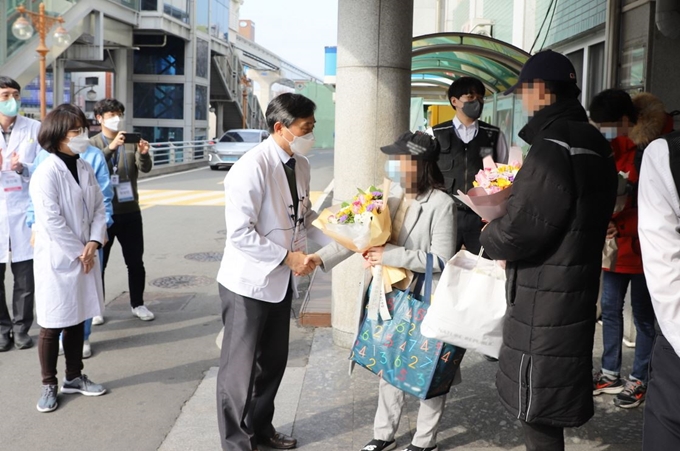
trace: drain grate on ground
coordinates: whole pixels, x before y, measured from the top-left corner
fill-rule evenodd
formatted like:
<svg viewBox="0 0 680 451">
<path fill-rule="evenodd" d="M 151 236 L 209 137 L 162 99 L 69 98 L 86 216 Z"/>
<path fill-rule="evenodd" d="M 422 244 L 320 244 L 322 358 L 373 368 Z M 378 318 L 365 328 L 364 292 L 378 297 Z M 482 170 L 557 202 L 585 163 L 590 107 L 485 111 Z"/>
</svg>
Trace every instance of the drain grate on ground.
<svg viewBox="0 0 680 451">
<path fill-rule="evenodd" d="M 215 283 L 215 279 L 201 276 L 177 275 L 179 276 L 171 276 L 159 278 L 151 281 L 152 285 L 162 288 L 175 289 L 185 288 L 204 285 L 209 285 Z"/>
<path fill-rule="evenodd" d="M 199 253 L 186 254 L 184 258 L 189 260 L 201 262 L 218 262 L 222 260 L 223 254 L 222 252 L 203 252 Z"/>
</svg>

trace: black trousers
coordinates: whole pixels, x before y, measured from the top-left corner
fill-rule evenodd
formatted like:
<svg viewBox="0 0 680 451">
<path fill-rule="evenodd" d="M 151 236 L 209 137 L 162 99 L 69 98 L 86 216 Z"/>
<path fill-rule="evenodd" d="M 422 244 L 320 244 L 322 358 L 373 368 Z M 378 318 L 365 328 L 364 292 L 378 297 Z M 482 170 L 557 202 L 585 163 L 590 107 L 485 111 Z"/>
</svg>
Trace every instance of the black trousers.
<svg viewBox="0 0 680 451">
<path fill-rule="evenodd" d="M 83 368 L 83 362 L 84 322 L 76 325 L 64 328 L 57 328 L 53 329 L 41 328 L 38 340 L 38 351 L 41 368 L 42 380 L 43 385 L 58 385 L 57 374 L 57 365 L 59 346 L 59 338 L 63 331 L 62 341 L 64 349 L 64 355 L 66 362 L 66 368 L 65 375 L 67 380 L 73 380 L 81 376 L 81 372 Z"/>
<path fill-rule="evenodd" d="M 484 227 L 484 224 L 479 216 L 471 210 L 458 206 L 457 217 L 456 252 L 458 252 L 464 244 L 468 251 L 476 255 L 478 254 L 481 248 L 480 237 L 482 228 Z"/>
<path fill-rule="evenodd" d="M 108 242 L 104 248 L 104 258 L 103 267 L 105 271 L 110 255 L 111 249 L 116 237 L 120 243 L 128 273 L 129 292 L 131 307 L 135 308 L 144 304 L 143 300 L 146 275 L 143 260 L 144 246 L 142 217 L 140 211 L 131 213 L 119 214 L 113 214 L 113 225 L 108 228 Z"/>
<path fill-rule="evenodd" d="M 219 369 L 217 377 L 217 400 L 218 422 L 222 448 L 229 451 L 249 451 L 256 448 L 256 437 L 272 437 L 275 432 L 272 422 L 274 414 L 274 401 L 286 368 L 288 356 L 292 291 L 290 287 L 281 303 L 270 303 L 241 296 L 219 285 L 219 292 L 222 303 L 222 315 L 224 330 Z"/>
<path fill-rule="evenodd" d="M 643 430 L 643 451 L 653 451 L 680 450 L 680 359 L 668 341 L 663 335 L 659 334 L 656 338 L 649 367 L 649 377 L 645 403 Z"/>
<path fill-rule="evenodd" d="M 14 329 L 14 333 L 27 333 L 32 325 L 34 320 L 34 283 L 33 260 L 17 262 L 11 263 L 11 268 L 14 278 L 14 283 L 12 300 L 13 320 L 10 316 L 6 302 L 4 279 L 7 264 L 4 263 L 0 264 L 0 334 L 5 335 Z"/>
<path fill-rule="evenodd" d="M 525 438 L 525 443 L 527 451 L 565 451 L 564 436 L 564 429 L 560 427 L 551 426 L 521 421 L 523 427 Z"/>
</svg>

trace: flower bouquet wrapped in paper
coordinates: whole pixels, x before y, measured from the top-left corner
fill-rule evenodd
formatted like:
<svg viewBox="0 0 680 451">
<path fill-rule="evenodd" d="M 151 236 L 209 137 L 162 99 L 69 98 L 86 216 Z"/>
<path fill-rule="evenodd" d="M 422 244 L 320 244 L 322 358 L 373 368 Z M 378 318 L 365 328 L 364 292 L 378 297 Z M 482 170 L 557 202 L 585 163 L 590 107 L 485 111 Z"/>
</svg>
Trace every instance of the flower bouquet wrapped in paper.
<svg viewBox="0 0 680 451">
<path fill-rule="evenodd" d="M 506 165 L 485 164 L 485 168 L 477 174 L 473 183 L 474 187 L 465 194 L 459 190 L 455 197 L 469 207 L 485 221 L 491 221 L 501 217 L 506 214 L 507 201 L 511 193 L 511 188 L 517 174 L 521 166 L 521 151 L 511 149 L 511 163 Z"/>
<path fill-rule="evenodd" d="M 373 246 L 381 246 L 389 241 L 391 233 L 391 218 L 387 203 L 390 181 L 386 179 L 382 189 L 372 186 L 366 190 L 359 190 L 352 200 L 325 209 L 312 224 L 318 228 L 326 235 L 341 245 L 350 250 L 361 254 Z M 383 319 L 389 319 L 390 315 L 386 305 L 385 293 L 390 293 L 393 285 L 411 278 L 407 270 L 379 265 L 372 268 L 373 278 L 372 288 L 369 300 L 369 311 L 372 317 L 379 310 Z"/>
</svg>

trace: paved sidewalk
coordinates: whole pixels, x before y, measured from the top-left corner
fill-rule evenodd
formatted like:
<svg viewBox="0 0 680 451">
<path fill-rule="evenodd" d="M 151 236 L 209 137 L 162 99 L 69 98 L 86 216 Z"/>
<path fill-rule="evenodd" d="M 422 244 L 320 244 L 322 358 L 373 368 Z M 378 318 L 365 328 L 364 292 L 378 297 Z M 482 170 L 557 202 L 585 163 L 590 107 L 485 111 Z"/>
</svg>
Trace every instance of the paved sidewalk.
<svg viewBox="0 0 680 451">
<path fill-rule="evenodd" d="M 363 368 L 357 368 L 352 376 L 348 375 L 348 351 L 333 345 L 331 328 L 303 328 L 295 326 L 291 342 L 300 351 L 300 340 L 311 340 L 308 356 L 296 358 L 289 366 L 278 396 L 275 426 L 283 432 L 293 434 L 299 441 L 299 450 L 358 450 L 372 438 L 372 423 L 377 403 L 377 378 Z M 524 450 L 520 424 L 504 410 L 498 401 L 494 381 L 497 364 L 486 361 L 481 355 L 471 352 L 466 355 L 462 364 L 463 383 L 454 388 L 448 396 L 447 407 L 442 420 L 438 441 L 440 450 Z M 603 395 L 595 398 L 596 416 L 582 428 L 567 430 L 567 450 L 604 450 L 625 451 L 640 450 L 643 408 L 627 410 L 616 408 L 613 404 L 613 396 Z M 212 368 L 206 375 L 192 399 L 185 405 L 174 427 L 161 447 L 160 451 L 213 451 L 219 449 L 215 412 L 215 382 L 216 368 Z M 418 400 L 409 398 L 400 426 L 397 438 L 399 446 L 407 446 L 415 428 Z M 634 350 L 624 347 L 624 364 L 631 365 Z M 595 355 L 601 354 L 601 329 L 598 325 Z M 624 366 L 624 375 L 631 369 Z"/>
</svg>

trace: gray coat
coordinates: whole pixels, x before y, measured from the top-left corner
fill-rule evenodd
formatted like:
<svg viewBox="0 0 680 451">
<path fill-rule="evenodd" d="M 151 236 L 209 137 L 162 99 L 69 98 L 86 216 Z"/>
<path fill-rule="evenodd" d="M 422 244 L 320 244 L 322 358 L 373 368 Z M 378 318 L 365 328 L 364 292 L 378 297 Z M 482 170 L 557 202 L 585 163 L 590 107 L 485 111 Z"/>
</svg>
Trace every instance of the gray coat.
<svg viewBox="0 0 680 451">
<path fill-rule="evenodd" d="M 417 197 L 410 205 L 405 215 L 403 225 L 396 245 L 388 243 L 383 254 L 383 265 L 407 269 L 417 273 L 424 273 L 426 269 L 426 259 L 427 253 L 432 253 L 434 257 L 434 279 L 436 283 L 443 269 L 438 261 L 440 259 L 445 263 L 453 257 L 455 251 L 456 215 L 456 208 L 453 200 L 449 195 L 439 190 L 433 190 Z M 323 263 L 322 269 L 327 272 L 354 253 L 335 242 L 326 246 L 317 252 Z M 397 185 L 393 183 L 388 202 L 391 216 L 394 218 L 403 194 L 403 189 Z M 363 305 L 363 296 L 359 296 L 359 302 Z M 369 276 L 371 271 L 365 271 Z"/>
<path fill-rule="evenodd" d="M 436 279 L 443 269 L 437 261 L 437 257 L 446 262 L 453 257 L 455 249 L 456 217 L 456 207 L 451 197 L 442 191 L 438 190 L 433 190 L 417 197 L 408 208 L 396 245 L 388 243 L 383 254 L 383 264 L 389 266 L 408 269 L 417 273 L 425 273 L 427 253 L 432 253 L 435 258 L 434 272 L 437 273 Z M 335 242 L 326 246 L 317 252 L 323 263 L 323 270 L 327 272 L 354 253 Z M 397 185 L 393 183 L 388 202 L 391 216 L 394 218 L 403 194 L 403 189 Z"/>
<path fill-rule="evenodd" d="M 433 190 L 417 197 L 410 205 L 405 215 L 403 225 L 396 245 L 388 243 L 383 254 L 383 265 L 408 269 L 417 273 L 425 273 L 427 253 L 432 253 L 434 257 L 433 278 L 433 286 L 437 282 L 443 269 L 438 260 L 446 262 L 452 258 L 455 251 L 456 235 L 456 207 L 452 198 L 441 190 Z M 353 252 L 334 242 L 326 246 L 317 252 L 323 263 L 322 269 L 326 272 L 352 255 Z M 364 279 L 357 297 L 357 313 L 355 334 L 358 333 L 365 299 L 365 289 L 371 276 L 370 270 L 366 270 Z M 393 183 L 388 200 L 388 206 L 393 220 L 403 196 L 403 188 Z M 452 385 L 458 385 L 462 379 L 458 369 Z M 350 372 L 354 365 L 354 361 L 350 363 Z"/>
</svg>

